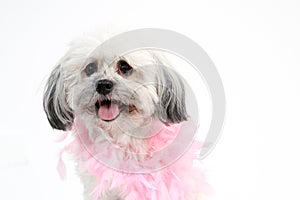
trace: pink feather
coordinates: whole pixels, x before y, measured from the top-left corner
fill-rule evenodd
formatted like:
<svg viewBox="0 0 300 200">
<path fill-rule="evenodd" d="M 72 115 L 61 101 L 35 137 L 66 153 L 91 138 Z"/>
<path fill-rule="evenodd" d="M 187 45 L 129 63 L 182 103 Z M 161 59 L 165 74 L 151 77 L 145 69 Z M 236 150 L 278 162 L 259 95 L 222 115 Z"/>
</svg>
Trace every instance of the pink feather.
<svg viewBox="0 0 300 200">
<path fill-rule="evenodd" d="M 127 200 L 163 200 L 190 200 L 205 196 L 211 192 L 211 188 L 206 181 L 204 171 L 201 167 L 197 166 L 198 167 L 193 166 L 193 161 L 197 159 L 197 155 L 196 153 L 201 147 L 201 142 L 195 141 L 184 155 L 171 165 L 158 171 L 150 173 L 143 173 L 139 174 L 119 171 L 115 170 L 104 165 L 95 159 L 91 154 L 102 150 L 93 148 L 93 144 L 89 139 L 87 130 L 77 121 L 77 124 L 73 126 L 74 136 L 74 140 L 62 150 L 72 154 L 74 159 L 78 162 L 80 172 L 87 172 L 93 175 L 97 178 L 97 185 L 92 193 L 93 199 L 97 200 L 102 191 L 103 191 L 117 187 L 122 187 Z M 148 152 L 154 152 L 161 149 L 174 140 L 180 129 L 181 125 L 179 124 L 173 124 L 162 130 L 148 141 Z M 59 163 L 57 169 L 63 178 L 65 174 L 65 167 L 60 155 Z M 88 152 L 84 145 L 90 145 L 94 152 Z"/>
</svg>

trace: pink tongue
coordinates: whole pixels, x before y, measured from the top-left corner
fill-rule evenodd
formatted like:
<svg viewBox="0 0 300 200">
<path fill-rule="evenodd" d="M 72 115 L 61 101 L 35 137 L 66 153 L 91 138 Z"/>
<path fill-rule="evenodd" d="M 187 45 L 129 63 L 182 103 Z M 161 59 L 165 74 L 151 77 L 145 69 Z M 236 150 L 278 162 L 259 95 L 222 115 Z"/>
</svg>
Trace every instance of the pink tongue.
<svg viewBox="0 0 300 200">
<path fill-rule="evenodd" d="M 103 120 L 112 120 L 116 118 L 119 114 L 120 113 L 119 106 L 116 104 L 112 104 L 114 103 L 110 104 L 110 106 L 105 105 L 101 105 L 98 111 L 98 116 Z"/>
</svg>

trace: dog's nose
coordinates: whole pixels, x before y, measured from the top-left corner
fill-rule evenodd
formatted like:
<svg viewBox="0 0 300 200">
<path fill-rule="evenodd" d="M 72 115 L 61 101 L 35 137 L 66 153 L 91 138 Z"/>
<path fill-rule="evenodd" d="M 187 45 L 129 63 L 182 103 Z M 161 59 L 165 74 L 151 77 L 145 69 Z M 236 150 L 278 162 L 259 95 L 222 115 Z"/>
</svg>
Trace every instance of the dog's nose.
<svg viewBox="0 0 300 200">
<path fill-rule="evenodd" d="M 99 80 L 96 85 L 96 91 L 100 94 L 105 95 L 111 92 L 113 88 L 114 85 L 112 81 L 105 79 L 101 80 Z"/>
</svg>

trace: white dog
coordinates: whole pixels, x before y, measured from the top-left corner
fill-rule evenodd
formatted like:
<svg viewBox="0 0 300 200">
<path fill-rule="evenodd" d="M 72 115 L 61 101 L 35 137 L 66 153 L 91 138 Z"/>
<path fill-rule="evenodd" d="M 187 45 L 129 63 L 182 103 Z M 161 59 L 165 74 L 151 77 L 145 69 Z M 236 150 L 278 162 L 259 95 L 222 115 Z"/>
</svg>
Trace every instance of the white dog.
<svg viewBox="0 0 300 200">
<path fill-rule="evenodd" d="M 185 91 L 182 78 L 171 68 L 164 57 L 157 52 L 148 50 L 135 51 L 122 55 L 115 55 L 114 51 L 116 47 L 112 47 L 107 53 L 97 49 L 101 42 L 95 38 L 87 37 L 74 41 L 71 45 L 69 50 L 61 59 L 51 74 L 45 89 L 44 98 L 44 109 L 52 127 L 61 130 L 73 130 L 75 140 L 66 149 L 74 155 L 74 159 L 77 161 L 79 174 L 85 187 L 84 193 L 85 199 L 115 200 L 120 199 L 129 200 L 156 199 L 169 200 L 184 199 L 198 199 L 202 196 L 204 183 L 202 171 L 193 167 L 191 153 L 186 152 L 186 155 L 164 168 L 162 159 L 150 166 L 142 165 L 150 160 L 155 152 L 164 148 L 173 141 L 180 128 L 180 124 L 188 119 L 185 102 Z M 144 173 L 137 173 L 140 169 Z M 161 166 L 157 167 L 159 162 Z"/>
</svg>

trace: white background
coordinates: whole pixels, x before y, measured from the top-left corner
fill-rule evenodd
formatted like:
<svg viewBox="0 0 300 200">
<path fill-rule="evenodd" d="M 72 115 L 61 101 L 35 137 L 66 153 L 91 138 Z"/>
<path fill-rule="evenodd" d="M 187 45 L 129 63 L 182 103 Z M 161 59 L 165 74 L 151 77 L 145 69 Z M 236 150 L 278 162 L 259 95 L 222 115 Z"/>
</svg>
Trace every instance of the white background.
<svg viewBox="0 0 300 200">
<path fill-rule="evenodd" d="M 277 1 L 266 0 L 236 1 L 150 1 L 61 1 L 55 0 L 46 2 L 37 0 L 17 1 L 1 0 L 0 5 L 0 89 L 1 93 L 0 108 L 0 199 L 50 199 L 82 199 L 82 189 L 76 176 L 70 173 L 66 181 L 61 181 L 55 170 L 57 158 L 57 146 L 53 140 L 59 133 L 53 133 L 42 110 L 42 93 L 46 78 L 58 59 L 65 52 L 67 43 L 74 38 L 103 25 L 115 24 L 139 28 L 146 27 L 165 28 L 179 32 L 191 38 L 204 48 L 216 65 L 224 83 L 227 101 L 227 112 L 223 135 L 214 151 L 204 161 L 214 193 L 211 199 L 222 200 L 234 200 L 299 199 L 300 161 L 300 135 L 300 89 L 300 47 L 300 2 L 295 0 Z"/>
</svg>

